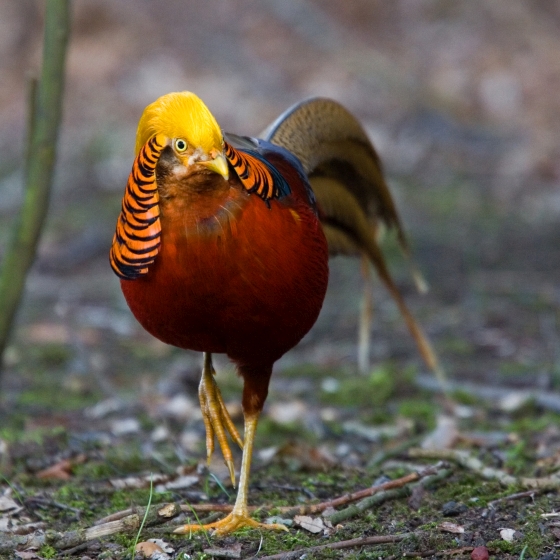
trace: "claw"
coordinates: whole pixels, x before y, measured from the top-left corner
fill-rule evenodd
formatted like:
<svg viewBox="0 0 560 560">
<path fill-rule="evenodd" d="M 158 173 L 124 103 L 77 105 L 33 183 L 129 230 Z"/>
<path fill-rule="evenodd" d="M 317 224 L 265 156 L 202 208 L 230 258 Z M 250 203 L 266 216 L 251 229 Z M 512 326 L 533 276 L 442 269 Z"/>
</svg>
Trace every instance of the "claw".
<svg viewBox="0 0 560 560">
<path fill-rule="evenodd" d="M 240 515 L 232 512 L 223 519 L 216 522 L 204 525 L 185 525 L 172 531 L 177 534 L 187 534 L 198 531 L 213 531 L 212 535 L 219 536 L 223 536 L 245 527 L 255 528 L 269 530 L 284 531 L 288 531 L 287 527 L 281 524 L 266 524 L 258 522 L 246 515 Z"/>
<path fill-rule="evenodd" d="M 199 389 L 199 397 L 206 433 L 207 461 L 210 462 L 214 449 L 214 435 L 217 439 L 219 444 L 234 487 L 236 486 L 233 457 L 227 439 L 227 433 L 243 449 L 243 442 L 228 412 L 214 377 L 215 373 L 212 363 L 210 353 L 205 353 L 203 371 Z"/>
<path fill-rule="evenodd" d="M 245 430 L 244 435 L 245 439 L 243 447 L 243 456 L 240 474 L 239 487 L 235 504 L 232 512 L 223 519 L 216 522 L 205 525 L 186 525 L 178 528 L 173 532 L 179 534 L 186 534 L 196 531 L 213 531 L 213 535 L 223 536 L 231 533 L 241 528 L 246 527 L 270 530 L 278 530 L 289 531 L 284 525 L 278 524 L 263 524 L 252 519 L 248 514 L 247 497 L 249 481 L 249 477 L 253 446 L 259 413 L 249 413 L 245 412 Z M 233 467 L 233 462 L 229 471 L 232 473 Z"/>
</svg>

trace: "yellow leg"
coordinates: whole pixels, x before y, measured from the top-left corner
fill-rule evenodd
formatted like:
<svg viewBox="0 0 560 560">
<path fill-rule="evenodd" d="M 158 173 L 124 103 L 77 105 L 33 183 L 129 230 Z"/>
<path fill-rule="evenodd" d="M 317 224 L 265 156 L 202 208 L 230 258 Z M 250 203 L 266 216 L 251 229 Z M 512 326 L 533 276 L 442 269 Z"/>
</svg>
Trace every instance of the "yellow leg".
<svg viewBox="0 0 560 560">
<path fill-rule="evenodd" d="M 370 264 L 366 257 L 362 255 L 361 265 L 362 275 L 364 284 L 361 305 L 359 324 L 358 345 L 358 369 L 361 374 L 370 374 L 370 361 L 369 357 L 370 351 L 371 326 L 373 314 L 373 284 Z"/>
<path fill-rule="evenodd" d="M 192 531 L 209 530 L 214 530 L 214 534 L 220 536 L 226 535 L 238 529 L 245 527 L 273 530 L 287 530 L 286 526 L 279 524 L 265 524 L 257 522 L 250 517 L 248 512 L 247 501 L 248 486 L 254 439 L 258 421 L 259 413 L 245 414 L 245 423 L 243 455 L 238 492 L 235 504 L 231 513 L 221 520 L 207 525 L 186 525 L 175 530 L 174 533 L 187 534 Z"/>
<path fill-rule="evenodd" d="M 226 432 L 230 434 L 231 438 L 243 449 L 243 442 L 227 410 L 219 389 L 214 378 L 215 372 L 213 367 L 210 353 L 204 353 L 204 362 L 202 375 L 199 387 L 199 398 L 204 422 L 206 430 L 206 436 L 207 458 L 209 463 L 214 450 L 214 436 L 216 436 L 222 452 L 224 459 L 229 471 L 232 482 L 235 488 L 235 474 L 232 454 L 227 439 Z"/>
</svg>

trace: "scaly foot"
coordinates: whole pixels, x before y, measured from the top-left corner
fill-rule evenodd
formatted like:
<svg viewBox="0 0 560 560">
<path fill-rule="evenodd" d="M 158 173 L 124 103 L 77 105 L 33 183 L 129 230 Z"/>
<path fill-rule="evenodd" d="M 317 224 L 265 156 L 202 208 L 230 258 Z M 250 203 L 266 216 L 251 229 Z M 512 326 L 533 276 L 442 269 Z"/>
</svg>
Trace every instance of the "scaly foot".
<svg viewBox="0 0 560 560">
<path fill-rule="evenodd" d="M 223 519 L 216 522 L 204 525 L 185 525 L 174 530 L 174 533 L 181 534 L 187 534 L 198 531 L 213 531 L 212 535 L 219 536 L 227 535 L 239 529 L 246 527 L 269 530 L 289 531 L 283 524 L 266 524 L 258 522 L 247 515 L 239 514 L 232 512 Z"/>
<path fill-rule="evenodd" d="M 243 449 L 243 442 L 227 410 L 219 389 L 214 377 L 215 371 L 212 365 L 211 357 L 211 353 L 205 353 L 203 371 L 199 387 L 199 398 L 204 422 L 206 430 L 206 436 L 207 458 L 209 463 L 214 449 L 214 435 L 217 438 L 226 464 L 228 468 L 232 482 L 235 488 L 235 474 L 232 454 L 227 440 L 226 431 L 230 435 L 233 440 Z"/>
</svg>

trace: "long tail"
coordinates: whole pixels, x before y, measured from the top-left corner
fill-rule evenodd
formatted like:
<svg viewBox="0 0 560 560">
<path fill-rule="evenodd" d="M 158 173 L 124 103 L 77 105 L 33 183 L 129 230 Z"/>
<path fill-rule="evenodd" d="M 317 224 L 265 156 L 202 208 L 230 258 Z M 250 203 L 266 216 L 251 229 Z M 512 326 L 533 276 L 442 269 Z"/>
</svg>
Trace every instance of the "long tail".
<svg viewBox="0 0 560 560">
<path fill-rule="evenodd" d="M 357 119 L 340 104 L 332 100 L 321 98 L 314 98 L 297 104 L 286 111 L 263 132 L 263 138 L 294 153 L 301 161 L 316 195 L 322 222 L 332 255 L 341 254 L 365 255 L 373 265 L 401 312 L 427 366 L 436 373 L 443 383 L 444 377 L 435 352 L 420 326 L 411 314 L 391 276 L 378 243 L 383 228 L 395 230 L 400 245 L 405 255 L 410 256 L 408 244 L 391 195 L 384 178 L 381 161 L 368 137 Z M 419 273 L 413 270 L 416 283 L 420 290 L 425 290 L 425 285 Z"/>
</svg>

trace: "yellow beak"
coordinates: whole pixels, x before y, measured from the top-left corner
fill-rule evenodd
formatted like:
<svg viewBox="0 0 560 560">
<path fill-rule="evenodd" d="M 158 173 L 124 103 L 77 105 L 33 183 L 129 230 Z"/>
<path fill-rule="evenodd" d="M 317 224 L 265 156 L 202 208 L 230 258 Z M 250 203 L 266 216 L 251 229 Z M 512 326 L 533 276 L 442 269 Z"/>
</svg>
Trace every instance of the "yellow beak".
<svg viewBox="0 0 560 560">
<path fill-rule="evenodd" d="M 229 169 L 227 160 L 223 154 L 219 154 L 213 159 L 206 161 L 199 161 L 199 164 L 204 166 L 210 170 L 214 172 L 219 174 L 227 181 L 229 177 Z"/>
</svg>

